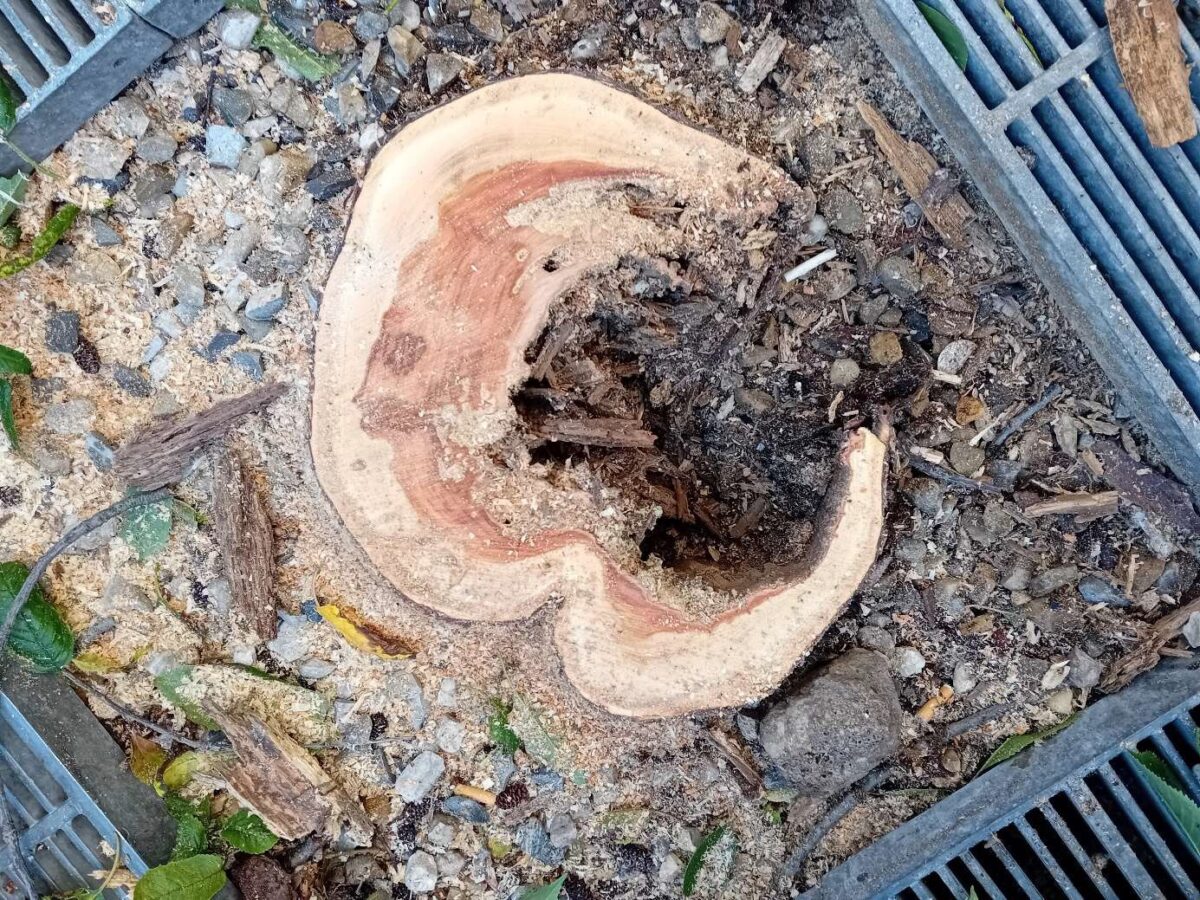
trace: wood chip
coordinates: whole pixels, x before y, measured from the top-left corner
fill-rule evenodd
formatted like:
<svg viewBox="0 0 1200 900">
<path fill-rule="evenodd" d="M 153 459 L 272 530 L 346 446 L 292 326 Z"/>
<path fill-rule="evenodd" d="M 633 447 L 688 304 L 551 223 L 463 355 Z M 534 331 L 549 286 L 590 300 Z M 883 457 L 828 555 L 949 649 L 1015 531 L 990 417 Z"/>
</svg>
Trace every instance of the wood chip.
<svg viewBox="0 0 1200 900">
<path fill-rule="evenodd" d="M 547 419 L 538 427 L 538 433 L 545 439 L 585 445 L 628 448 L 650 448 L 655 445 L 656 437 L 653 433 L 642 428 L 640 420 L 596 417 L 572 419 Z"/>
<path fill-rule="evenodd" d="M 229 739 L 237 758 L 224 775 L 230 792 L 243 804 L 260 816 L 271 831 L 287 840 L 297 840 L 316 833 L 344 839 L 357 846 L 369 846 L 374 828 L 359 803 L 326 774 L 307 750 L 278 728 L 258 720 L 210 708 L 208 712 Z"/>
<path fill-rule="evenodd" d="M 861 115 L 874 132 L 879 147 L 897 173 L 910 196 L 920 204 L 939 165 L 925 148 L 900 136 L 874 107 L 860 100 L 857 105 Z M 966 226 L 974 219 L 974 213 L 960 193 L 955 191 L 935 203 L 927 201 L 921 206 L 926 217 L 950 248 L 961 248 L 966 245 Z"/>
<path fill-rule="evenodd" d="M 1093 494 L 1083 493 L 1067 493 L 1033 503 L 1023 509 L 1024 513 L 1031 518 L 1050 515 L 1076 515 L 1085 521 L 1117 513 L 1119 497 L 1118 491 L 1107 491 Z"/>
<path fill-rule="evenodd" d="M 217 403 L 205 411 L 183 419 L 157 424 L 141 432 L 116 452 L 113 473 L 131 487 L 145 491 L 154 490 L 183 479 L 199 450 L 220 439 L 245 416 L 263 409 L 286 391 L 286 385 L 274 382 L 246 395 Z"/>
<path fill-rule="evenodd" d="M 1195 599 L 1165 615 L 1154 624 L 1135 649 L 1118 660 L 1110 667 L 1101 685 L 1101 689 L 1110 694 L 1126 686 L 1138 675 L 1155 667 L 1166 649 L 1165 644 L 1179 635 L 1192 615 L 1200 612 L 1200 599 Z"/>
<path fill-rule="evenodd" d="M 213 479 L 213 516 L 215 532 L 231 587 L 233 613 L 264 641 L 274 639 L 279 624 L 272 592 L 274 565 L 274 534 L 264 500 L 235 450 L 228 448 L 216 455 Z"/>
<path fill-rule="evenodd" d="M 775 67 L 786 46 L 786 40 L 776 31 L 771 31 L 763 40 L 739 77 L 738 86 L 743 93 L 753 94 Z"/>
<path fill-rule="evenodd" d="M 729 537 L 734 540 L 739 540 L 744 537 L 757 526 L 770 503 L 768 496 L 760 495 L 754 500 L 746 511 L 729 530 Z"/>
<path fill-rule="evenodd" d="M 703 733 L 733 767 L 743 779 L 748 787 L 755 792 L 761 791 L 763 785 L 762 776 L 744 752 L 733 739 L 715 727 L 710 727 Z"/>
<path fill-rule="evenodd" d="M 1196 136 L 1197 130 L 1188 84 L 1187 66 L 1181 45 L 1179 20 L 1173 0 L 1107 0 L 1105 7 L 1117 64 L 1152 145 L 1159 147 L 1168 147 Z"/>
<path fill-rule="evenodd" d="M 496 804 L 497 794 L 491 791 L 471 785 L 465 784 L 456 784 L 453 788 L 453 792 L 458 795 L 466 797 L 479 803 L 485 806 L 492 806 Z"/>
</svg>

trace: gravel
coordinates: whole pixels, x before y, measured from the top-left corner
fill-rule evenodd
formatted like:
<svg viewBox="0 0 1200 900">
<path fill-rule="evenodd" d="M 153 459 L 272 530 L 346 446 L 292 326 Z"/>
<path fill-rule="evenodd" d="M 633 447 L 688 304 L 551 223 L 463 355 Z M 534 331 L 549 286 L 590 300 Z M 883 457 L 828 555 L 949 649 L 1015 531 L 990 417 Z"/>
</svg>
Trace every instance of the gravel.
<svg viewBox="0 0 1200 900">
<path fill-rule="evenodd" d="M 230 169 L 235 169 L 247 147 L 247 141 L 236 129 L 225 125 L 218 125 L 214 124 L 207 127 L 205 135 L 205 153 L 211 164 L 215 166 Z"/>
<path fill-rule="evenodd" d="M 78 398 L 52 404 L 45 408 L 43 420 L 46 428 L 58 435 L 73 435 L 82 434 L 90 430 L 96 415 L 96 405 L 89 400 Z"/>
<path fill-rule="evenodd" d="M 435 889 L 438 879 L 437 861 L 432 855 L 424 851 L 418 850 L 411 855 L 406 863 L 404 873 L 404 884 L 406 888 L 416 894 L 429 893 Z"/>
<path fill-rule="evenodd" d="M 402 799 L 413 804 L 421 800 L 430 792 L 445 770 L 445 763 L 438 754 L 428 751 L 422 751 L 400 772 L 395 784 L 395 789 Z"/>
<path fill-rule="evenodd" d="M 113 369 L 113 378 L 123 391 L 132 396 L 144 398 L 152 395 L 152 388 L 146 377 L 136 370 L 121 364 L 114 364 Z"/>
<path fill-rule="evenodd" d="M 246 10 L 229 10 L 218 17 L 217 30 L 223 44 L 230 49 L 237 50 L 245 50 L 249 47 L 260 24 L 260 16 Z"/>
<path fill-rule="evenodd" d="M 47 320 L 45 331 L 45 343 L 48 350 L 58 353 L 71 354 L 79 347 L 81 319 L 77 312 L 61 310 L 52 313 Z"/>
<path fill-rule="evenodd" d="M 463 69 L 463 61 L 456 56 L 443 53 L 430 53 L 426 62 L 426 77 L 428 89 L 432 96 L 437 96 L 457 78 Z"/>
<path fill-rule="evenodd" d="M 442 808 L 445 812 L 461 820 L 474 824 L 485 824 L 490 821 L 490 816 L 486 808 L 476 801 L 466 797 L 453 795 L 443 801 Z"/>
</svg>

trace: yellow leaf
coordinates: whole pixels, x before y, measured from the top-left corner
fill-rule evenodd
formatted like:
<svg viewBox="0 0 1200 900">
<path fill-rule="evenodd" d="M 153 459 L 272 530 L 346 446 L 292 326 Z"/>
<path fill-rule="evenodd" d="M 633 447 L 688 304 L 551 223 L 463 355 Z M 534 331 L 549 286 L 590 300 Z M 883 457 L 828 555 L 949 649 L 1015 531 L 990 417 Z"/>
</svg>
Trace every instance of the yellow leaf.
<svg viewBox="0 0 1200 900">
<path fill-rule="evenodd" d="M 390 660 L 407 658 L 413 655 L 413 649 L 402 640 L 383 633 L 350 610 L 342 610 L 335 605 L 327 604 L 316 607 L 318 611 L 351 646 L 370 653 L 381 658 Z"/>
<path fill-rule="evenodd" d="M 135 733 L 132 737 L 132 744 L 130 764 L 131 771 L 140 781 L 157 789 L 158 774 L 167 757 L 166 751 L 156 743 Z"/>
<path fill-rule="evenodd" d="M 72 665 L 81 672 L 92 674 L 106 674 L 123 669 L 122 663 L 96 651 L 84 651 L 76 656 L 72 661 Z"/>
<path fill-rule="evenodd" d="M 234 753 L 226 751 L 186 751 L 171 761 L 162 772 L 162 782 L 167 789 L 178 792 L 190 782 L 196 774 L 206 774 L 220 771 L 224 765 L 234 759 Z"/>
</svg>

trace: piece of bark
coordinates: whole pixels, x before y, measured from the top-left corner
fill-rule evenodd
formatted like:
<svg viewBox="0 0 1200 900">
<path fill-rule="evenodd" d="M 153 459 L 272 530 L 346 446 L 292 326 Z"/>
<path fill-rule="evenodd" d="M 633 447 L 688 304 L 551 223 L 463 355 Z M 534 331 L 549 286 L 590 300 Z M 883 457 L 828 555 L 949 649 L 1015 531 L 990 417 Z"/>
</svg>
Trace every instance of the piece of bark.
<svg viewBox="0 0 1200 900">
<path fill-rule="evenodd" d="M 786 46 L 786 39 L 776 31 L 772 31 L 766 35 L 738 78 L 738 87 L 743 93 L 753 94 L 775 67 Z"/>
<path fill-rule="evenodd" d="M 1103 477 L 1129 502 L 1157 516 L 1177 530 L 1185 533 L 1200 534 L 1200 516 L 1196 511 L 1189 493 L 1183 485 L 1136 461 L 1115 441 L 1096 441 L 1093 450 L 1103 469 Z"/>
<path fill-rule="evenodd" d="M 1200 612 L 1200 599 L 1193 600 L 1165 615 L 1156 621 L 1134 649 L 1119 659 L 1109 669 L 1100 687 L 1107 693 L 1112 693 L 1126 686 L 1137 676 L 1155 667 L 1167 649 L 1165 645 L 1179 635 L 1192 615 Z"/>
<path fill-rule="evenodd" d="M 552 488 L 534 467 L 510 471 L 487 449 L 515 423 L 512 395 L 530 374 L 527 353 L 559 300 L 586 274 L 612 268 L 629 254 L 680 241 L 676 222 L 637 217 L 628 208 L 627 185 L 654 185 L 674 202 L 750 229 L 762 220 L 755 208 L 808 203 L 808 194 L 781 170 L 601 82 L 561 72 L 512 78 L 471 92 L 406 125 L 374 158 L 323 299 L 314 373 L 312 445 L 318 478 L 348 529 L 402 596 L 462 621 L 510 622 L 525 619 L 556 598 L 554 641 L 565 675 L 584 697 L 617 714 L 651 717 L 742 705 L 771 693 L 845 607 L 876 558 L 884 517 L 886 442 L 862 427 L 847 434 L 805 558 L 790 567 L 748 572 L 721 616 L 690 618 L 684 584 L 671 579 L 640 579 L 629 568 L 641 560 L 631 539 L 626 560 L 588 531 L 603 508 L 579 510 L 579 523 L 568 520 L 577 498 L 560 514 L 535 499 Z M 526 509 L 518 533 L 487 498 Z"/>
<path fill-rule="evenodd" d="M 286 840 L 297 840 L 314 833 L 338 838 L 343 837 L 356 846 L 367 846 L 371 841 L 373 827 L 359 803 L 325 773 L 308 751 L 280 729 L 266 722 L 209 707 L 206 711 L 226 735 L 236 756 L 223 773 L 227 786 L 239 802 L 253 810 L 273 833 Z"/>
<path fill-rule="evenodd" d="M 974 212 L 958 191 L 951 191 L 933 201 L 928 193 L 931 181 L 940 168 L 937 162 L 927 150 L 916 142 L 907 140 L 894 130 L 881 113 L 865 101 L 859 101 L 857 105 L 859 113 L 874 133 L 878 146 L 897 173 L 906 191 L 921 207 L 926 217 L 949 247 L 958 248 L 965 246 L 967 237 L 967 227 L 974 218 Z"/>
<path fill-rule="evenodd" d="M 203 412 L 184 418 L 154 425 L 136 435 L 116 452 L 113 473 L 130 487 L 145 491 L 153 490 L 182 480 L 200 449 L 220 439 L 245 416 L 262 410 L 286 391 L 286 386 L 280 383 L 272 383 L 243 396 L 219 402 Z"/>
<path fill-rule="evenodd" d="M 649 448 L 655 446 L 656 436 L 641 427 L 641 422 L 636 420 L 596 417 L 569 419 L 546 419 L 538 426 L 538 434 L 549 440 L 584 445 L 623 448 Z"/>
<path fill-rule="evenodd" d="M 264 499 L 236 451 L 225 447 L 215 456 L 213 476 L 213 520 L 226 574 L 230 582 L 233 614 L 265 641 L 273 639 L 279 627 L 272 592 L 274 565 L 274 534 Z"/>
<path fill-rule="evenodd" d="M 1119 497 L 1118 491 L 1107 491 L 1094 494 L 1082 493 L 1066 493 L 1030 504 L 1022 510 L 1028 517 L 1037 517 L 1049 515 L 1075 515 L 1083 519 L 1089 520 L 1117 513 Z"/>
<path fill-rule="evenodd" d="M 1105 7 L 1117 64 L 1152 145 L 1156 147 L 1168 147 L 1194 137 L 1197 129 L 1188 83 L 1188 68 L 1181 45 L 1180 23 L 1173 0 L 1107 0 Z"/>
</svg>

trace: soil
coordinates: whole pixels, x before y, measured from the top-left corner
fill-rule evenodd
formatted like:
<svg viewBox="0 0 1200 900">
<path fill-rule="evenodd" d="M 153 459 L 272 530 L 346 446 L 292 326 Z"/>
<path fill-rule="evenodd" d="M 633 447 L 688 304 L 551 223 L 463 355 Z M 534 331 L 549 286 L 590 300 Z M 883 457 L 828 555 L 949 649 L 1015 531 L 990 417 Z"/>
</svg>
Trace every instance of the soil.
<svg viewBox="0 0 1200 900">
<path fill-rule="evenodd" d="M 1029 503 L 1065 492 L 1111 489 L 1099 459 L 1120 459 L 1128 471 L 1167 472 L 1117 396 L 870 40 L 848 2 L 730 3 L 736 34 L 699 48 L 690 37 L 696 3 L 571 1 L 564 4 L 505 2 L 499 42 L 464 37 L 454 1 L 417 28 L 426 49 L 462 63 L 462 74 L 432 97 L 422 72 L 401 78 L 382 39 L 362 37 L 340 73 L 316 85 L 291 79 L 270 52 L 224 47 L 217 22 L 181 43 L 82 130 L 80 140 L 104 139 L 123 153 L 114 177 L 85 176 L 95 146 L 73 143 L 49 161 L 62 178 L 35 178 L 18 222 L 32 235 L 56 200 L 73 199 L 89 213 L 45 262 L 0 285 L 0 341 L 30 356 L 36 377 L 13 379 L 22 452 L 0 449 L 0 557 L 31 561 L 69 526 L 122 495 L 93 439 L 116 447 L 142 426 L 252 389 L 255 361 L 291 391 L 232 438 L 267 486 L 275 532 L 280 638 L 268 644 L 231 624 L 212 526 L 178 521 L 166 552 L 142 561 L 115 527 L 58 561 L 43 584 L 92 659 L 88 678 L 143 715 L 197 733 L 155 687 L 154 676 L 180 663 L 252 664 L 318 693 L 332 707 L 342 742 L 317 754 L 324 771 L 363 803 L 379 830 L 375 846 L 351 850 L 332 841 L 286 842 L 272 851 L 304 896 L 404 895 L 405 872 L 418 846 L 439 860 L 437 897 L 501 898 L 569 872 L 570 897 L 673 897 L 697 840 L 722 824 L 734 840 L 705 867 L 703 897 L 771 897 L 781 865 L 823 811 L 780 780 L 756 743 L 756 724 L 773 701 L 670 721 L 635 722 L 604 715 L 574 694 L 557 666 L 548 614 L 521 626 L 457 624 L 401 603 L 341 527 L 316 482 L 308 450 L 311 351 L 320 294 L 353 204 L 353 189 L 381 141 L 425 109 L 500 77 L 550 68 L 585 68 L 779 165 L 812 194 L 827 232 L 779 212 L 766 247 L 697 247 L 690 256 L 630 260 L 578 287 L 529 356 L 535 363 L 559 326 L 571 320 L 578 332 L 519 397 L 527 448 L 551 480 L 584 461 L 644 513 L 630 538 L 652 560 L 726 579 L 798 551 L 828 474 L 825 461 L 842 428 L 890 409 L 897 433 L 886 536 L 875 572 L 793 679 L 857 643 L 888 655 L 905 714 L 901 749 L 880 788 L 822 842 L 787 890 L 802 890 L 838 861 L 968 779 L 1005 736 L 1054 723 L 1096 697 L 1061 665 L 1078 650 L 1108 666 L 1189 593 L 1196 574 L 1194 534 L 1173 525 L 1161 490 L 1097 519 L 1026 516 Z M 949 250 L 913 209 L 854 107 L 865 98 L 946 166 L 977 214 L 967 247 Z M 652 450 L 529 442 L 549 419 L 603 416 L 639 421 L 656 439 Z M 413 659 L 387 660 L 348 643 L 314 613 L 314 602 L 346 608 L 417 649 Z M 248 143 L 237 170 L 214 165 L 206 155 L 206 127 L 226 121 L 216 104 L 225 90 L 245 91 L 252 116 L 237 127 Z M 447 770 L 427 799 L 407 804 L 394 793 L 394 777 L 424 750 L 439 753 Z M 511 795 L 483 826 L 453 819 L 441 809 L 455 784 Z M 288 301 L 265 331 L 233 312 L 228 298 L 262 288 L 284 288 Z M 739 68 L 774 29 L 787 39 L 781 59 L 757 91 L 737 88 Z M 302 15 L 271 6 L 299 35 L 319 18 L 357 26 L 374 5 L 309 4 Z M 78 313 L 91 350 L 77 358 L 47 347 L 47 322 L 62 311 Z M 775 295 L 775 274 L 821 246 L 837 248 L 838 259 Z M 1053 381 L 1068 389 L 1001 447 L 994 435 Z M 144 157 L 129 103 L 178 146 L 162 163 Z M 202 459 L 178 495 L 201 513 L 212 507 L 211 465 Z M 707 735 L 714 728 L 740 747 L 766 784 L 755 791 Z M 203 296 L 197 317 L 177 326 L 181 270 L 198 269 Z M 561 815 L 578 830 L 559 858 L 532 840 Z M 517 704 L 510 718 L 526 749 L 504 753 L 494 728 L 497 704 Z M 945 726 L 998 703 L 1000 714 L 946 744 Z M 952 380 L 928 377 L 951 343 L 971 344 Z M 1100 577 L 1120 602 L 1095 606 L 1076 588 L 1082 576 Z M 956 694 L 928 723 L 914 713 L 948 683 Z M 834 390 L 829 369 L 840 358 L 856 362 L 859 379 Z M 271 156 L 304 163 L 296 181 L 269 178 Z M 95 711 L 126 744 L 132 726 L 92 697 Z M 595 26 L 607 28 L 594 56 L 571 52 Z M 951 486 L 950 472 L 993 485 L 999 493 Z M 121 387 L 117 366 L 132 368 L 148 389 Z M 917 473 L 910 460 L 933 460 L 939 480 Z M 730 272 L 762 279 L 740 295 Z M 612 387 L 597 398 L 588 387 L 593 377 Z"/>
</svg>

